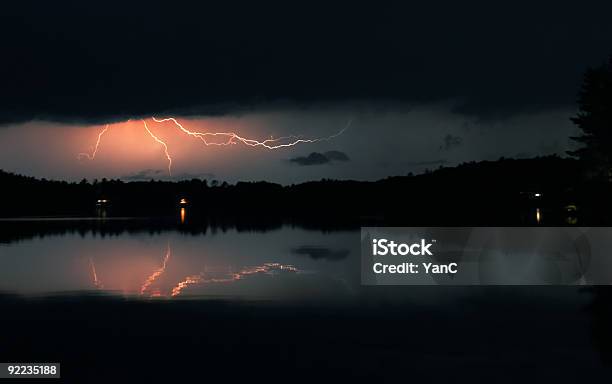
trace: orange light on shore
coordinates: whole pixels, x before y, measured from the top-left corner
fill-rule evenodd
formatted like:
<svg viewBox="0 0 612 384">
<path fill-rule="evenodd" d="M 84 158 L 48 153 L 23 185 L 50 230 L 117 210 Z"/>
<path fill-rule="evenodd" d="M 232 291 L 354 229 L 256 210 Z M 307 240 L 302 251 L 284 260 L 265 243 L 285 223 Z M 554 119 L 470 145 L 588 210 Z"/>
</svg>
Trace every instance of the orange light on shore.
<svg viewBox="0 0 612 384">
<path fill-rule="evenodd" d="M 188 203 L 186 199 L 185 198 L 181 198 L 179 202 L 179 204 L 184 205 L 186 205 Z"/>
</svg>

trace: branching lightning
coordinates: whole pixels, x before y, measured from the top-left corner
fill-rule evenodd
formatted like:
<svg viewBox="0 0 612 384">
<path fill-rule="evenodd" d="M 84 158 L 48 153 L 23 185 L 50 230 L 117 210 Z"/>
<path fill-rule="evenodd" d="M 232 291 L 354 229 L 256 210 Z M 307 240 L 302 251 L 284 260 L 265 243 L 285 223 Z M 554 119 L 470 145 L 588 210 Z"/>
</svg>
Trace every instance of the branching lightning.
<svg viewBox="0 0 612 384">
<path fill-rule="evenodd" d="M 174 117 L 162 118 L 151 117 L 155 123 L 163 123 L 170 122 L 186 135 L 200 139 L 207 146 L 227 146 L 241 143 L 247 146 L 254 147 L 260 147 L 271 150 L 279 149 L 294 146 L 303 143 L 314 143 L 333 139 L 341 135 L 348 129 L 352 122 L 351 120 L 338 132 L 330 136 L 318 138 L 304 138 L 293 135 L 266 139 L 262 141 L 241 136 L 234 132 L 202 132 L 189 130 Z M 172 176 L 172 158 L 169 152 L 168 145 L 150 130 L 144 118 L 143 121 L 144 129 L 153 140 L 162 145 L 166 157 L 168 161 L 168 174 Z M 101 138 L 109 128 L 108 124 L 99 132 L 95 146 L 91 153 L 79 153 L 77 157 L 80 159 L 86 158 L 89 160 L 94 160 L 101 142 Z M 214 141 L 215 138 L 221 138 L 221 141 Z"/>
<path fill-rule="evenodd" d="M 200 132 L 188 130 L 174 118 L 170 117 L 169 118 L 159 119 L 152 117 L 152 120 L 158 123 L 171 122 L 187 135 L 198 138 L 206 145 L 225 145 L 236 144 L 236 140 L 248 146 L 256 147 L 260 146 L 269 149 L 276 149 L 294 146 L 301 143 L 312 143 L 330 140 L 342 134 L 352 123 L 352 119 L 338 132 L 330 136 L 321 138 L 309 139 L 298 138 L 297 136 L 287 136 L 274 139 L 273 138 L 260 141 L 243 137 L 234 132 Z M 228 139 L 223 142 L 208 142 L 205 137 L 216 137 L 218 136 L 225 137 Z M 287 143 L 282 141 L 292 140 Z"/>
</svg>

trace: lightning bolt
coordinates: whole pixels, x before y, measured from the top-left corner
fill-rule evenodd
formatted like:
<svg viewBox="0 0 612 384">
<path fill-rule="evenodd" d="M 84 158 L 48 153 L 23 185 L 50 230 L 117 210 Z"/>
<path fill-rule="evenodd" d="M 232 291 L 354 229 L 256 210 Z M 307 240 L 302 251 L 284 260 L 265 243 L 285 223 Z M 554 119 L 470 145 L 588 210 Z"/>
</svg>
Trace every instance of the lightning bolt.
<svg viewBox="0 0 612 384">
<path fill-rule="evenodd" d="M 166 267 L 171 255 L 171 250 L 168 242 L 166 253 L 162 263 L 162 266 L 156 270 L 146 279 L 141 288 L 140 293 L 142 296 L 145 293 L 155 280 L 165 272 Z"/>
<path fill-rule="evenodd" d="M 108 123 L 101 132 L 99 132 L 95 146 L 91 154 L 87 153 L 79 153 L 77 156 L 78 159 L 87 158 L 90 160 L 94 160 L 100 144 L 102 135 L 108 130 L 109 126 Z"/>
<path fill-rule="evenodd" d="M 146 121 L 143 119 L 142 121 L 146 130 L 152 138 L 163 146 L 166 157 L 168 160 L 168 172 L 170 176 L 172 175 L 171 170 L 172 163 L 172 159 L 169 154 L 167 144 L 151 132 L 147 125 Z"/>
<path fill-rule="evenodd" d="M 226 146 L 241 143 L 247 146 L 254 147 L 261 147 L 272 150 L 294 146 L 303 143 L 314 143 L 324 141 L 328 141 L 341 135 L 349 128 L 352 123 L 352 118 L 347 123 L 341 130 L 334 134 L 326 137 L 316 138 L 304 138 L 293 135 L 266 139 L 262 141 L 241 136 L 234 132 L 202 132 L 189 130 L 174 117 L 162 118 L 150 117 L 154 122 L 159 123 L 171 122 L 181 131 L 187 135 L 193 137 L 200 139 L 206 146 Z M 168 164 L 168 174 L 172 177 L 172 158 L 169 152 L 168 145 L 151 131 L 148 126 L 146 120 L 142 119 L 145 130 L 156 142 L 162 145 Z M 86 158 L 90 160 L 94 160 L 100 144 L 102 135 L 109 129 L 108 123 L 99 134 L 94 148 L 91 154 L 87 153 L 78 153 L 78 159 Z M 206 139 L 223 138 L 223 141 L 210 141 Z"/>
</svg>

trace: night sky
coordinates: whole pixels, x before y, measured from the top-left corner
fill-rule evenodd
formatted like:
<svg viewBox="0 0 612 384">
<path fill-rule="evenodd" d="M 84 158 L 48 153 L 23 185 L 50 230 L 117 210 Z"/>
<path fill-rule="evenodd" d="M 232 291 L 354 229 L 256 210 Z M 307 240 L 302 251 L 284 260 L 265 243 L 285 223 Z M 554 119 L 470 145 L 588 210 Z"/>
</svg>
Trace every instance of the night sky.
<svg viewBox="0 0 612 384">
<path fill-rule="evenodd" d="M 567 137 L 577 132 L 569 119 L 576 111 L 575 101 L 584 70 L 604 62 L 612 51 L 612 4 L 589 2 L 458 2 L 454 1 L 392 4 L 377 2 L 368 5 L 344 4 L 233 2 L 117 2 L 22 1 L 4 5 L 0 18 L 2 57 L 0 64 L 0 168 L 29 175 L 72 180 L 107 177 L 129 179 L 169 178 L 163 148 L 144 132 L 140 118 L 146 118 L 150 128 L 166 143 L 173 160 L 172 179 L 200 177 L 232 181 L 262 179 L 284 183 L 324 178 L 374 179 L 452 165 L 465 161 L 561 154 L 571 147 Z M 350 121 L 350 127 L 335 139 L 274 150 L 237 145 L 222 147 L 204 146 L 198 139 L 186 136 L 171 125 L 151 122 L 150 117 L 176 117 L 191 130 L 232 132 L 258 139 L 296 134 L 309 139 L 337 134 Z M 99 131 L 110 122 L 94 160 L 77 160 L 78 153 L 91 151 Z"/>
</svg>

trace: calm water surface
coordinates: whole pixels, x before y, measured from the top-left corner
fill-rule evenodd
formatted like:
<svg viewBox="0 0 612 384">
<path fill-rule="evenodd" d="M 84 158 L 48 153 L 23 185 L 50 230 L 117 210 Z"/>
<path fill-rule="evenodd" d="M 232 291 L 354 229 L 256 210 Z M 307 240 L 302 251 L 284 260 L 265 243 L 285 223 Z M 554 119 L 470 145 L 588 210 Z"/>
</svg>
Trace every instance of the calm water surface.
<svg viewBox="0 0 612 384">
<path fill-rule="evenodd" d="M 179 298 L 184 297 L 228 297 L 257 299 L 326 297 L 351 294 L 359 285 L 358 272 L 351 269 L 359 266 L 359 231 L 321 232 L 285 226 L 279 229 L 264 231 L 238 231 L 234 229 L 193 234 L 175 230 L 124 232 L 109 235 L 94 231 L 48 233 L 0 245 L 0 291 L 29 295 L 97 291 L 130 296 Z"/>
</svg>

